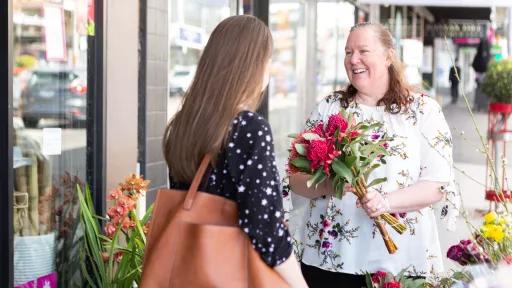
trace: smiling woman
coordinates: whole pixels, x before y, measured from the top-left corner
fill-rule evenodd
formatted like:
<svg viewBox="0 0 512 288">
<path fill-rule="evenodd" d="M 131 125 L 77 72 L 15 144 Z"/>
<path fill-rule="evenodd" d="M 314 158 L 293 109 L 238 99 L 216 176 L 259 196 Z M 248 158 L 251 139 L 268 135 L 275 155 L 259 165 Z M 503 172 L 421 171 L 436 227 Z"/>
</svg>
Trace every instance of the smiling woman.
<svg viewBox="0 0 512 288">
<path fill-rule="evenodd" d="M 302 262 L 302 271 L 309 287 L 337 287 L 342 283 L 347 287 L 365 287 L 364 271 L 371 272 L 382 270 L 396 274 L 405 268 L 405 275 L 413 277 L 426 277 L 443 269 L 434 211 L 430 206 L 444 198 L 448 199 L 444 204 L 446 211 L 454 211 L 445 215 L 455 216 L 457 210 L 455 198 L 457 194 L 453 187 L 451 134 L 440 107 L 433 99 L 413 92 L 405 82 L 400 61 L 396 58 L 392 36 L 382 25 L 363 23 L 352 28 L 345 47 L 345 67 L 350 83 L 345 89 L 333 92 L 317 105 L 305 125 L 307 130 L 327 123 L 331 115 L 339 113 L 342 107 L 352 114 L 356 121 L 377 121 L 383 124 L 381 128 L 374 128 L 368 137 L 392 136 L 388 148 L 389 154 L 384 165 L 378 167 L 368 175 L 368 182 L 384 177 L 388 180 L 370 188 L 366 196 L 359 201 L 353 193 L 347 193 L 340 199 L 336 197 L 330 179 L 314 188 L 306 185 L 309 175 L 289 172 L 289 185 L 284 185 L 285 207 L 290 207 L 290 224 L 298 223 L 298 227 L 290 227 L 297 244 L 297 252 Z M 393 254 L 388 253 L 372 219 L 385 213 L 392 213 L 407 226 L 407 232 L 401 235 L 389 228 L 390 235 L 399 249 Z M 293 209 L 290 197 L 292 193 L 308 198 L 310 202 L 303 213 Z M 351 192 L 350 186 L 344 191 Z"/>
</svg>

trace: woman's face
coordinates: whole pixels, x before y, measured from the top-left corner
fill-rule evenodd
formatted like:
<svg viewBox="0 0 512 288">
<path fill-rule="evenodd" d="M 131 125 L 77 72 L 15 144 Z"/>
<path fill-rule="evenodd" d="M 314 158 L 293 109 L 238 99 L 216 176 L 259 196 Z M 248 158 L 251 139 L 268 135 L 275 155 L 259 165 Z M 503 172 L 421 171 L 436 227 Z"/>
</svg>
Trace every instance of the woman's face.
<svg viewBox="0 0 512 288">
<path fill-rule="evenodd" d="M 351 83 L 359 92 L 367 94 L 382 93 L 386 92 L 388 88 L 389 78 L 388 68 L 391 63 L 388 51 L 380 42 L 375 32 L 368 28 L 360 28 L 351 32 L 348 37 L 345 49 L 345 58 L 344 63 L 347 75 Z"/>
</svg>

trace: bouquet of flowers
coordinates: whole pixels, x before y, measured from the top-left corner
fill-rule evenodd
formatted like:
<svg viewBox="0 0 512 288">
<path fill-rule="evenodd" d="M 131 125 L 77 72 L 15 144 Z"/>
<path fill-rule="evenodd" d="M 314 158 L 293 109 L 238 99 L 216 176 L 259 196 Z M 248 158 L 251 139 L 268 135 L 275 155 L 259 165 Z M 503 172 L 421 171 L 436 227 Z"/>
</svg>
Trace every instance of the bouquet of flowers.
<svg viewBox="0 0 512 288">
<path fill-rule="evenodd" d="M 82 271 L 89 287 L 133 287 L 134 283 L 139 284 L 141 279 L 142 265 L 149 221 L 152 211 L 152 206 L 147 210 L 145 215 L 140 220 L 135 211 L 138 198 L 147 191 L 149 181 L 133 174 L 127 177 L 123 183 L 109 193 L 108 198 L 112 204 L 107 213 L 108 218 L 95 215 L 94 207 L 90 190 L 86 187 L 85 194 L 78 185 L 78 194 L 80 205 L 80 221 L 84 231 L 84 238 L 81 249 Z M 103 233 L 101 231 L 101 226 L 98 220 L 107 221 Z"/>
<path fill-rule="evenodd" d="M 372 171 L 386 163 L 385 158 L 389 153 L 387 149 L 391 139 L 383 129 L 383 123 L 376 121 L 361 121 L 356 123 L 354 116 L 343 109 L 338 113 L 330 116 L 327 123 L 319 122 L 312 128 L 297 135 L 291 135 L 294 139 L 291 146 L 288 164 L 288 173 L 306 173 L 312 176 L 307 182 L 308 187 L 317 186 L 326 179 L 330 180 L 337 197 L 341 198 L 343 193 L 343 187 L 347 183 L 353 186 L 355 195 L 360 199 L 364 198 L 369 187 L 385 182 L 387 178 L 377 178 L 367 184 L 368 177 Z M 385 213 L 374 219 L 377 227 L 383 238 L 389 253 L 395 253 L 397 249 L 396 245 L 391 238 L 384 225 L 383 221 L 387 222 L 396 231 L 401 234 L 406 230 L 406 226 L 389 213 Z"/>
<path fill-rule="evenodd" d="M 395 276 L 389 273 L 382 271 L 378 271 L 371 274 L 366 272 L 366 284 L 367 288 L 406 288 L 435 287 L 424 279 L 416 279 L 410 278 L 405 275 L 405 269 Z"/>
<path fill-rule="evenodd" d="M 484 216 L 484 223 L 474 233 L 475 241 L 471 240 L 462 240 L 457 244 L 450 247 L 447 253 L 448 258 L 464 266 L 469 264 L 490 263 L 497 264 L 501 263 L 512 264 L 512 217 L 508 214 L 501 214 L 491 211 Z"/>
</svg>

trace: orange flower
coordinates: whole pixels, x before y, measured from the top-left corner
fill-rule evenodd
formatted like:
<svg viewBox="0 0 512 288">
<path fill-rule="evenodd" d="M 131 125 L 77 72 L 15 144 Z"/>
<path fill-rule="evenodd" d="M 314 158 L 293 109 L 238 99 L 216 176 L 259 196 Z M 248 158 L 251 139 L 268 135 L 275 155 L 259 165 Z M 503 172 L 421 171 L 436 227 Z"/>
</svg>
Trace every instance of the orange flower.
<svg viewBox="0 0 512 288">
<path fill-rule="evenodd" d="M 135 222 L 130 219 L 129 217 L 124 217 L 126 218 L 123 218 L 121 226 L 124 230 L 127 230 L 133 228 L 135 226 Z"/>
<path fill-rule="evenodd" d="M 121 190 L 117 189 L 113 189 L 109 194 L 107 199 L 110 200 L 116 200 L 123 195 L 123 192 Z"/>
</svg>

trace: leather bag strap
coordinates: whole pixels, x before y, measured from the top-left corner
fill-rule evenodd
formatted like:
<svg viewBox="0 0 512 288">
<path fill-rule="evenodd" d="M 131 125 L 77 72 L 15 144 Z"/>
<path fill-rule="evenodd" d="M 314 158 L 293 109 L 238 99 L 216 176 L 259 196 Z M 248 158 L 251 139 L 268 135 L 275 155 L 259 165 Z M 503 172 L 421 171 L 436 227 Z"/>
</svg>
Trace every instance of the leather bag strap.
<svg viewBox="0 0 512 288">
<path fill-rule="evenodd" d="M 207 167 L 210 162 L 212 154 L 206 154 L 202 160 L 198 169 L 194 177 L 191 185 L 188 191 L 184 202 L 183 207 L 186 210 L 190 210 L 193 204 L 197 191 L 205 172 Z"/>
</svg>

